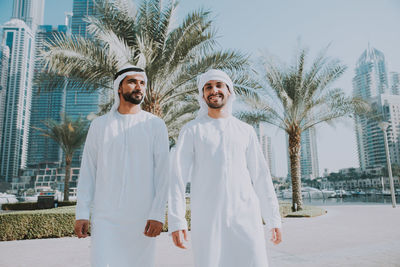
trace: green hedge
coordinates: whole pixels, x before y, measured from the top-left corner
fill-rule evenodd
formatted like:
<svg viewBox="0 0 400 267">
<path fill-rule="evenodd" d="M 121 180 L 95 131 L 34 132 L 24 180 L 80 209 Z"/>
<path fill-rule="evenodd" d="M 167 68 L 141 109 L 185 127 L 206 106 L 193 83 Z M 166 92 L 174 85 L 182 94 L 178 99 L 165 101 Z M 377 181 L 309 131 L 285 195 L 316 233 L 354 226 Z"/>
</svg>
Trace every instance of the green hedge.
<svg viewBox="0 0 400 267">
<path fill-rule="evenodd" d="M 2 210 L 36 210 L 38 209 L 37 204 L 37 202 L 21 202 L 21 203 L 3 204 L 2 203 L 2 207 L 1 205 Z"/>
<path fill-rule="evenodd" d="M 30 211 L 19 211 L 0 214 L 0 241 L 18 240 L 25 239 L 52 238 L 74 236 L 75 207 L 60 207 L 60 208 Z M 186 213 L 186 217 L 188 221 L 188 225 L 190 230 L 190 209 Z M 168 232 L 168 225 L 167 220 L 163 227 L 164 232 Z"/>
<path fill-rule="evenodd" d="M 75 207 L 61 207 L 61 208 L 31 211 L 23 211 L 0 214 L 0 241 L 45 238 L 52 238 L 70 236 L 74 235 Z"/>
<path fill-rule="evenodd" d="M 74 236 L 75 208 L 70 206 L 68 207 L 61 207 L 53 209 L 28 211 L 19 211 L 0 214 L 0 241 L 27 239 L 49 238 L 53 238 L 70 236 Z M 290 203 L 280 203 L 280 208 L 281 216 L 284 217 L 290 214 Z M 191 213 L 189 208 L 186 212 L 186 218 L 188 222 L 189 231 L 190 230 L 191 220 L 190 221 Z M 168 231 L 168 223 L 167 220 L 163 228 L 164 232 Z M 20 204 L 36 204 L 34 203 L 17 203 Z M 310 211 L 306 207 L 305 212 Z M 302 216 L 306 216 L 303 213 Z"/>
<path fill-rule="evenodd" d="M 20 211 L 23 210 L 38 210 L 38 203 L 36 202 L 22 202 L 18 203 L 4 204 L 1 206 L 2 210 L 9 210 L 7 211 L 16 210 Z M 76 204 L 76 202 L 70 201 L 60 201 L 62 202 L 58 202 L 58 207 L 71 206 L 75 206 Z"/>
</svg>

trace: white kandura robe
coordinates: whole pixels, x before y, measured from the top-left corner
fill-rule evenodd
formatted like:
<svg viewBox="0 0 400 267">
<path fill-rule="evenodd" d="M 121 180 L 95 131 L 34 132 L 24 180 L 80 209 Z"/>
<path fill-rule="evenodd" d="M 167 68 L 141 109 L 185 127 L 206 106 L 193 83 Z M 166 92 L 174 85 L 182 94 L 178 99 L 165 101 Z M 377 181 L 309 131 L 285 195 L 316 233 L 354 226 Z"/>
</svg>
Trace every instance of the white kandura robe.
<svg viewBox="0 0 400 267">
<path fill-rule="evenodd" d="M 122 114 L 114 110 L 109 113 L 94 120 L 91 124 L 85 145 L 79 179 L 76 212 L 76 219 L 88 219 L 91 213 L 92 234 L 91 251 L 92 266 L 117 267 L 146 267 L 154 266 L 155 238 L 144 237 L 144 229 L 148 219 L 164 222 L 166 204 L 168 193 L 168 163 L 169 145 L 167 129 L 164 122 L 157 117 L 145 111 L 141 111 L 137 114 Z"/>
<path fill-rule="evenodd" d="M 269 171 L 254 130 L 251 126 L 231 116 L 227 118 L 214 119 L 206 115 L 190 122 L 182 128 L 174 154 L 169 202 L 169 232 L 188 228 L 185 218 L 185 186 L 187 182 L 191 181 L 191 230 L 193 254 L 196 267 L 263 267 L 268 266 L 266 251 L 266 243 L 261 216 L 269 228 L 281 228 L 281 221 L 278 203 Z"/>
</svg>

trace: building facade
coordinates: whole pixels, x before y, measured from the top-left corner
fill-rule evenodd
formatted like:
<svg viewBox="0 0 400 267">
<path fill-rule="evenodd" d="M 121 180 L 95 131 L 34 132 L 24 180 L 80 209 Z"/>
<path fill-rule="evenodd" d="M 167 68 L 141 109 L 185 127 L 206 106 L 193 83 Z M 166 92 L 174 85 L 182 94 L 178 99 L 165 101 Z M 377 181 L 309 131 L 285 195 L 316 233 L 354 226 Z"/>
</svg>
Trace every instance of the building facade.
<svg viewBox="0 0 400 267">
<path fill-rule="evenodd" d="M 76 88 L 72 86 L 69 86 L 66 91 L 66 106 L 65 111 L 68 116 L 74 119 L 79 117 L 86 118 L 90 114 L 94 114 L 98 113 L 101 96 L 100 92 L 85 92 L 80 88 Z M 87 29 L 88 23 L 83 20 L 88 16 L 95 16 L 95 0 L 73 0 L 73 13 L 71 23 L 71 34 L 77 36 L 88 38 L 92 38 Z M 79 167 L 81 162 L 83 147 L 75 152 L 72 163 L 73 167 Z"/>
<path fill-rule="evenodd" d="M 393 95 L 400 95 L 400 73 L 396 72 L 390 72 L 389 77 L 390 75 L 390 79 L 391 91 Z"/>
<path fill-rule="evenodd" d="M 44 12 L 44 8 L 45 0 L 14 0 L 13 5 L 13 9 L 12 18 L 19 19 L 25 22 L 31 29 L 34 34 L 39 26 L 43 24 Z"/>
<path fill-rule="evenodd" d="M 362 54 L 358 60 L 356 66 L 355 71 L 355 75 L 353 79 L 353 94 L 362 98 L 367 99 L 378 96 L 381 94 L 389 94 L 388 77 L 387 66 L 384 55 L 381 51 L 371 47 L 368 44 L 368 47 Z"/>
<path fill-rule="evenodd" d="M 3 26 L 3 37 L 0 45 L 9 47 L 10 55 L 8 78 L 6 88 L 5 108 L 0 156 L 0 174 L 6 182 L 10 182 L 13 176 L 17 176 L 19 168 L 24 168 L 27 162 L 28 140 L 29 134 L 30 112 L 32 93 L 32 80 L 34 65 L 34 34 L 24 21 L 17 19 L 12 19 Z"/>
<path fill-rule="evenodd" d="M 264 134 L 260 136 L 260 143 L 262 150 L 264 156 L 268 164 L 270 171 L 271 174 L 274 178 L 276 175 L 275 160 L 274 156 L 274 152 L 272 142 L 272 138 L 269 136 L 265 134 Z"/>
<path fill-rule="evenodd" d="M 0 150 L 1 152 L 3 130 L 5 111 L 5 105 L 7 88 L 8 72 L 10 54 L 10 50 L 9 47 L 5 45 L 1 45 L 0 48 Z"/>
<path fill-rule="evenodd" d="M 81 36 L 86 38 L 90 38 L 90 35 L 87 28 L 88 24 L 84 19 L 86 17 L 95 15 L 96 10 L 95 9 L 95 4 L 96 0 L 74 0 L 73 3 L 73 11 L 71 27 L 71 31 L 73 35 Z"/>
<path fill-rule="evenodd" d="M 390 82 L 391 86 L 389 86 L 388 74 L 384 54 L 380 51 L 372 47 L 368 46 L 367 50 L 363 52 L 356 64 L 355 75 L 353 79 L 353 95 L 362 98 L 370 103 L 373 108 L 377 111 L 375 118 L 371 118 L 364 115 L 355 116 L 355 128 L 360 170 L 382 166 L 386 166 L 386 154 L 385 150 L 383 132 L 379 126 L 379 121 L 386 121 L 390 124 L 387 130 L 387 135 L 390 154 L 392 164 L 400 164 L 399 147 L 400 142 L 399 137 L 400 123 L 400 96 L 398 95 L 399 79 L 398 73 L 391 73 L 390 78 Z"/>
<path fill-rule="evenodd" d="M 301 136 L 301 150 L 300 154 L 301 176 L 304 179 L 316 179 L 319 175 L 319 169 L 318 156 L 316 138 L 316 132 L 314 127 L 304 130 Z"/>
<path fill-rule="evenodd" d="M 262 151 L 269 168 L 271 174 L 274 178 L 276 175 L 275 160 L 273 147 L 272 143 L 272 139 L 266 132 L 266 130 L 263 125 L 259 124 L 254 127 L 254 128 L 256 132 L 261 148 Z"/>
<path fill-rule="evenodd" d="M 50 138 L 42 136 L 42 133 L 34 128 L 43 128 L 46 126 L 42 123 L 48 120 L 61 121 L 61 114 L 65 113 L 66 91 L 66 82 L 64 85 L 57 88 L 52 88 L 52 91 L 40 90 L 39 86 L 33 86 L 32 102 L 31 109 L 31 118 L 30 122 L 31 128 L 29 140 L 28 165 L 31 166 L 35 166 L 40 163 L 61 162 L 62 160 L 62 152 L 60 146 Z M 67 27 L 64 25 L 59 25 L 57 28 L 50 25 L 40 25 L 36 34 L 36 58 L 38 58 L 42 50 L 46 49 L 44 43 L 54 40 L 55 34 L 67 34 Z M 43 63 L 39 60 L 35 60 L 35 73 L 39 74 L 43 67 Z"/>
</svg>

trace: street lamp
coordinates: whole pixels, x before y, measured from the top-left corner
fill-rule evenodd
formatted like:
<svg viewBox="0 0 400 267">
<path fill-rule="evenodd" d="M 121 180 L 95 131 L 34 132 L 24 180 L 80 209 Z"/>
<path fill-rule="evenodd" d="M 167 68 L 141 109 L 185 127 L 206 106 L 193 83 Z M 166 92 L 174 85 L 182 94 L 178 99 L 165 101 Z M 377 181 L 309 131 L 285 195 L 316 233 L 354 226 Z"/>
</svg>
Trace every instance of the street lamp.
<svg viewBox="0 0 400 267">
<path fill-rule="evenodd" d="M 396 206 L 396 201 L 394 189 L 394 183 L 392 173 L 390 156 L 389 151 L 387 136 L 387 128 L 389 125 L 389 123 L 387 122 L 379 122 L 379 126 L 382 130 L 384 134 L 384 140 L 385 148 L 387 163 L 389 178 L 390 184 L 390 188 L 392 200 L 392 205 L 394 209 Z"/>
</svg>

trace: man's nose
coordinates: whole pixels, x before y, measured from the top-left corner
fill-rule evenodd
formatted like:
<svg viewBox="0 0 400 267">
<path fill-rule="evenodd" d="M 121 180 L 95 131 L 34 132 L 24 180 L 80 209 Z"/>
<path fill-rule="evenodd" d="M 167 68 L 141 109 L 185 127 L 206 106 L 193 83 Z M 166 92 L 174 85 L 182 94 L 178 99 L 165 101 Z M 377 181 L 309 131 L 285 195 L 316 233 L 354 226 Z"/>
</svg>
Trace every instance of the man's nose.
<svg viewBox="0 0 400 267">
<path fill-rule="evenodd" d="M 136 82 L 135 85 L 135 89 L 141 89 L 141 85 L 140 82 Z"/>
</svg>

